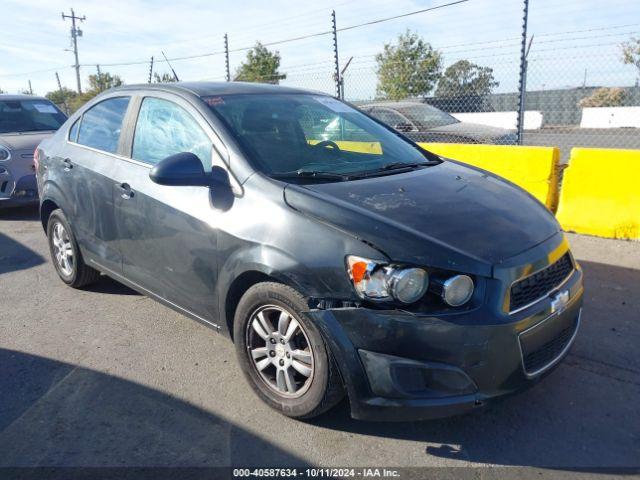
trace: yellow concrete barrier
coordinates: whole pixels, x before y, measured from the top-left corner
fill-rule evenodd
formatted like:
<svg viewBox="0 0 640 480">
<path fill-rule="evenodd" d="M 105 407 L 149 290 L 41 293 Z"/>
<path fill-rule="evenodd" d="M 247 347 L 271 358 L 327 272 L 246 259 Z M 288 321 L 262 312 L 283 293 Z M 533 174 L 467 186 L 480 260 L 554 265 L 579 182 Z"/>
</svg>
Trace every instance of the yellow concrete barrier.
<svg viewBox="0 0 640 480">
<path fill-rule="evenodd" d="M 560 153 L 558 147 L 518 146 L 488 145 L 482 144 L 426 143 L 419 143 L 422 147 L 436 154 L 463 162 L 491 172 L 505 178 L 528 191 L 551 211 L 555 213 L 558 204 L 559 190 L 559 163 Z"/>
<path fill-rule="evenodd" d="M 372 154 L 381 154 L 382 150 L 381 146 L 379 142 L 350 141 L 335 141 L 335 142 L 341 150 L 359 153 Z M 321 142 L 321 140 L 308 140 L 308 144 L 314 145 Z"/>
<path fill-rule="evenodd" d="M 635 239 L 640 241 L 640 150 L 572 148 L 569 167 L 565 170 L 557 218 L 565 230 L 611 238 Z"/>
</svg>

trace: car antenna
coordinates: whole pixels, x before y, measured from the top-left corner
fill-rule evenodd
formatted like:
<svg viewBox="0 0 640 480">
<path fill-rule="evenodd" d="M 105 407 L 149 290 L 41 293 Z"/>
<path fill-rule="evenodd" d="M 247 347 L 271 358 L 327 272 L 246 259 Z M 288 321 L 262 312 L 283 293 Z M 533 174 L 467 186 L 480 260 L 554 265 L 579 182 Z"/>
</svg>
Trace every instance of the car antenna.
<svg viewBox="0 0 640 480">
<path fill-rule="evenodd" d="M 167 57 L 164 52 L 165 51 L 161 51 L 162 54 L 164 58 L 172 72 L 175 80 L 177 82 L 179 82 L 179 79 L 175 71 L 171 65 Z"/>
</svg>

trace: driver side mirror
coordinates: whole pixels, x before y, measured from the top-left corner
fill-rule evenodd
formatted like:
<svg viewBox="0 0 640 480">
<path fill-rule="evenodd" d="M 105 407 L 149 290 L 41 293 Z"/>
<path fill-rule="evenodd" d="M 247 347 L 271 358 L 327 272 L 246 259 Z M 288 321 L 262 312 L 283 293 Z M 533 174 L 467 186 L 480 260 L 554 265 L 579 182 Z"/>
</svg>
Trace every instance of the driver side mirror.
<svg viewBox="0 0 640 480">
<path fill-rule="evenodd" d="M 155 183 L 160 185 L 175 186 L 205 186 L 209 187 L 220 183 L 220 179 L 205 172 L 202 164 L 199 158 L 194 154 L 190 152 L 182 152 L 165 158 L 153 167 L 149 174 L 150 179 Z"/>
</svg>

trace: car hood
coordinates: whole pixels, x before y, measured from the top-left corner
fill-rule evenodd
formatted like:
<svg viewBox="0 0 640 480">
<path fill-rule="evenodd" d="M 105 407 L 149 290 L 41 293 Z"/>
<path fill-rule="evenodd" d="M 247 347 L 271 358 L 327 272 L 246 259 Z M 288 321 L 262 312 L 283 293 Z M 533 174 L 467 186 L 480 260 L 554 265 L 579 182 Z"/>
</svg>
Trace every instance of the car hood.
<svg viewBox="0 0 640 480">
<path fill-rule="evenodd" d="M 472 123 L 466 122 L 458 122 L 427 129 L 429 131 L 481 137 L 486 138 L 490 138 L 501 137 L 511 132 L 506 129 L 498 127 Z"/>
<path fill-rule="evenodd" d="M 36 132 L 14 133 L 8 133 L 0 134 L 0 143 L 12 150 L 35 150 L 36 146 L 43 140 L 51 136 L 56 132 L 50 131 L 45 132 Z"/>
<path fill-rule="evenodd" d="M 305 185 L 288 184 L 285 188 L 285 200 L 292 208 L 342 230 L 346 231 L 379 249 L 393 261 L 404 262 L 490 276 L 493 265 L 535 246 L 557 233 L 560 229 L 555 219 L 537 200 L 521 189 L 487 172 L 449 161 L 437 165 L 410 172 L 345 182 Z"/>
</svg>

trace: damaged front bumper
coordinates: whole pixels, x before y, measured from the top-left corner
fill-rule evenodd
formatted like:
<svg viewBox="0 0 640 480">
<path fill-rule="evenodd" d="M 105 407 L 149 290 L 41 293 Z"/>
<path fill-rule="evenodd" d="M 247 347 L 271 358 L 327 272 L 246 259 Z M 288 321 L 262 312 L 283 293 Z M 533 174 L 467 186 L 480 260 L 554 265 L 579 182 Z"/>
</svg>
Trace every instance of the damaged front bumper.
<svg viewBox="0 0 640 480">
<path fill-rule="evenodd" d="M 579 326 L 583 292 L 582 272 L 578 267 L 563 286 L 570 298 L 563 311 L 554 311 L 551 295 L 517 315 L 500 315 L 485 306 L 463 313 L 435 315 L 421 315 L 399 310 L 378 310 L 366 308 L 343 308 L 312 310 L 310 314 L 324 333 L 339 366 L 349 395 L 352 416 L 359 419 L 378 420 L 408 420 L 429 419 L 459 414 L 472 410 L 495 398 L 514 393 L 530 386 L 552 370 L 567 353 L 574 339 Z"/>
</svg>

